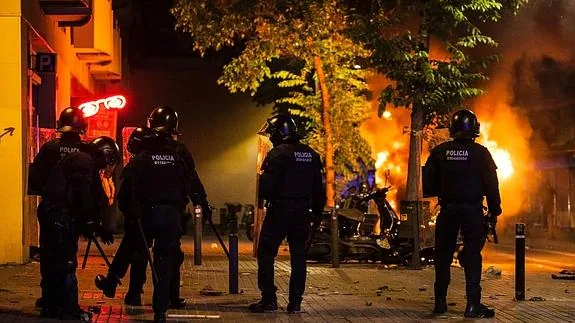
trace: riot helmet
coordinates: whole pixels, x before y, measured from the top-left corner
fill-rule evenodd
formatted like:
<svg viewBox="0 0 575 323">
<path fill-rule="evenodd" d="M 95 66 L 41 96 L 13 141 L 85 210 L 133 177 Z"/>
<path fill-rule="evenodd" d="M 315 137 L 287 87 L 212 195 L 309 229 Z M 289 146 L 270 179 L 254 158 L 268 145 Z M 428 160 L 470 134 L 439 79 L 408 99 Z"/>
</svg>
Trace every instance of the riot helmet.
<svg viewBox="0 0 575 323">
<path fill-rule="evenodd" d="M 151 113 L 148 118 L 148 127 L 157 132 L 164 133 L 172 135 L 179 135 L 178 129 L 179 121 L 178 113 L 172 108 L 168 106 L 161 106 L 154 109 Z"/>
<path fill-rule="evenodd" d="M 119 148 L 115 141 L 111 138 L 106 136 L 100 136 L 91 141 L 91 143 L 95 151 L 96 156 L 95 157 L 96 167 L 100 170 L 104 170 L 104 177 L 110 178 L 116 166 L 119 162 L 121 158 Z"/>
<path fill-rule="evenodd" d="M 63 133 L 69 133 L 67 132 L 82 134 L 86 133 L 87 126 L 87 122 L 82 111 L 76 107 L 68 107 L 61 112 L 58 121 L 58 127 L 57 131 Z"/>
<path fill-rule="evenodd" d="M 297 140 L 301 139 L 297 132 L 297 127 L 295 122 L 293 118 L 287 115 L 276 115 L 275 117 L 269 118 L 259 131 L 258 134 L 265 136 L 268 136 L 270 140 L 274 146 L 278 145 L 288 140 Z"/>
<path fill-rule="evenodd" d="M 458 111 L 454 113 L 451 120 L 450 129 L 450 136 L 454 139 L 474 139 L 480 135 L 480 124 L 477 119 L 476 115 L 472 111 L 465 109 Z"/>
<path fill-rule="evenodd" d="M 147 127 L 137 127 L 131 134 L 128 141 L 127 145 L 127 149 L 132 155 L 136 155 L 140 153 L 143 149 L 145 141 L 152 139 L 157 138 L 157 134 L 151 129 Z"/>
</svg>

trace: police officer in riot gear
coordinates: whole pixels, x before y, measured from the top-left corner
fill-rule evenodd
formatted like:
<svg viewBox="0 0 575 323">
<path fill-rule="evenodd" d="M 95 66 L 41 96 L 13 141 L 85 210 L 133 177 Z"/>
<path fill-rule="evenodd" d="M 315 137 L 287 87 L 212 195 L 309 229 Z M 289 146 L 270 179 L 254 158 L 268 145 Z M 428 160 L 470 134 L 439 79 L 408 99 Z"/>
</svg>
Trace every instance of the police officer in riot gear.
<svg viewBox="0 0 575 323">
<path fill-rule="evenodd" d="M 464 316 L 471 318 L 487 318 L 495 316 L 495 312 L 481 303 L 481 280 L 482 260 L 481 251 L 485 244 L 487 233 L 486 221 L 496 222 L 497 216 L 502 214 L 496 166 L 490 153 L 485 147 L 475 142 L 475 138 L 479 136 L 480 125 L 474 113 L 468 110 L 460 110 L 453 114 L 450 127 L 450 134 L 453 139 L 434 148 L 426 163 L 423 174 L 423 192 L 426 197 L 438 196 L 441 209 L 436 225 L 435 244 L 435 304 L 434 313 L 443 315 L 447 310 L 446 294 L 450 280 L 450 268 L 455 250 L 458 233 L 462 233 L 465 251 L 464 255 L 466 284 L 467 304 Z M 486 219 L 483 212 L 483 199 L 484 195 L 492 218 Z"/>
<path fill-rule="evenodd" d="M 112 262 L 107 276 L 98 275 L 95 280 L 96 286 L 103 291 L 104 295 L 111 298 L 115 297 L 115 292 L 120 279 L 124 277 L 129 267 L 130 273 L 129 287 L 124 299 L 125 305 L 138 306 L 142 306 L 141 296 L 146 279 L 147 259 L 146 251 L 143 247 L 143 242 L 140 235 L 135 216 L 131 214 L 125 214 L 125 221 L 124 223 L 125 233 Z M 131 134 L 127 144 L 128 152 L 134 157 L 143 151 L 148 142 L 152 141 L 157 137 L 157 133 L 146 127 L 138 127 Z M 179 268 L 180 261 L 183 257 L 183 252 L 179 249 L 177 255 L 178 262 L 174 265 L 172 275 L 173 279 L 178 284 L 172 284 L 170 291 L 170 308 L 180 308 L 184 307 L 186 303 L 184 299 L 179 298 L 180 279 Z"/>
<path fill-rule="evenodd" d="M 194 205 L 200 205 L 202 208 L 203 216 L 210 218 L 212 213 L 204 187 L 199 177 L 195 168 L 195 163 L 191 154 L 185 145 L 177 140 L 179 133 L 178 129 L 179 123 L 179 118 L 177 112 L 172 108 L 168 106 L 162 106 L 153 110 L 148 119 L 148 124 L 150 128 L 157 132 L 158 136 L 163 137 L 168 139 L 169 144 L 184 161 L 188 170 L 188 174 L 190 179 L 191 194 L 190 199 Z"/>
<path fill-rule="evenodd" d="M 98 275 L 95 280 L 96 286 L 101 289 L 106 297 L 113 298 L 120 279 L 124 277 L 130 266 L 130 283 L 128 291 L 125 296 L 124 301 L 126 305 L 137 306 L 142 306 L 141 296 L 146 278 L 147 259 L 146 254 L 136 221 L 135 215 L 125 213 L 125 233 L 112 262 L 106 277 L 102 275 Z M 157 137 L 155 133 L 150 129 L 145 127 L 138 127 L 131 133 L 127 146 L 128 151 L 133 157 L 142 152 L 145 141 L 151 140 Z"/>
<path fill-rule="evenodd" d="M 157 272 L 158 280 L 154 285 L 153 299 L 154 321 L 163 323 L 166 319 L 166 311 L 170 304 L 170 288 L 173 279 L 172 275 L 174 264 L 178 262 L 179 243 L 181 234 L 180 219 L 188 201 L 189 190 L 186 167 L 182 159 L 170 146 L 168 139 L 164 137 L 157 137 L 147 141 L 143 151 L 130 160 L 123 172 L 118 198 L 120 210 L 124 213 L 136 217 L 140 217 L 146 236 L 146 241 L 151 244 L 153 240 L 153 265 Z"/>
<path fill-rule="evenodd" d="M 76 257 L 79 234 L 83 233 L 86 237 L 92 237 L 96 234 L 100 235 L 104 243 L 109 244 L 113 242 L 113 236 L 101 228 L 101 222 L 102 210 L 105 204 L 105 195 L 99 180 L 99 171 L 113 166 L 119 159 L 119 152 L 116 146 L 102 145 L 102 141 L 114 140 L 99 138 L 90 144 L 85 144 L 77 149 L 71 149 L 55 164 L 47 175 L 41 190 L 42 201 L 39 207 L 39 220 L 41 220 L 41 229 L 42 317 L 90 321 L 90 315 L 80 309 L 78 302 L 78 292 L 77 281 L 75 273 L 77 265 Z"/>
<path fill-rule="evenodd" d="M 265 312 L 277 310 L 276 288 L 274 284 L 274 261 L 281 243 L 286 236 L 289 243 L 291 270 L 289 289 L 289 302 L 287 307 L 288 313 L 296 313 L 301 312 L 301 302 L 305 290 L 306 270 L 306 263 L 305 244 L 309 234 L 311 214 L 321 214 L 326 202 L 326 195 L 322 173 L 323 168 L 319 155 L 310 147 L 301 143 L 294 120 L 290 116 L 278 115 L 268 120 L 259 133 L 268 136 L 274 147 L 267 155 L 262 165 L 258 194 L 267 202 L 267 213 L 262 227 L 258 248 L 258 284 L 262 297 L 260 301 L 249 306 L 249 310 L 253 312 Z"/>
<path fill-rule="evenodd" d="M 58 130 L 61 136 L 44 144 L 40 149 L 29 169 L 28 186 L 28 195 L 37 195 L 45 197 L 47 181 L 57 163 L 69 153 L 79 151 L 84 145 L 81 139 L 81 135 L 84 134 L 87 128 L 87 123 L 81 110 L 74 107 L 70 107 L 63 110 L 60 114 L 58 121 Z M 55 311 L 55 304 L 51 303 L 55 300 L 54 293 L 57 286 L 54 286 L 54 280 L 50 275 L 54 273 L 48 269 L 54 266 L 50 262 L 50 257 L 46 255 L 47 249 L 43 246 L 48 241 L 54 240 L 53 231 L 47 229 L 52 227 L 53 220 L 48 211 L 47 201 L 43 198 L 37 209 L 37 214 L 40 230 L 40 264 L 42 295 L 36 302 L 36 306 L 42 308 L 46 315 Z"/>
<path fill-rule="evenodd" d="M 156 132 L 160 138 L 164 138 L 167 142 L 169 147 L 183 160 L 187 170 L 187 177 L 189 181 L 190 193 L 189 198 L 193 204 L 201 206 L 203 216 L 207 219 L 211 219 L 212 213 L 212 209 L 208 201 L 205 189 L 196 170 L 194 160 L 190 152 L 185 145 L 177 140 L 179 133 L 178 129 L 179 123 L 179 117 L 177 112 L 172 108 L 168 106 L 161 106 L 154 109 L 149 116 L 148 121 L 148 126 Z M 171 294 L 170 298 L 172 301 L 173 306 L 180 307 L 185 305 L 185 300 L 179 297 L 179 288 L 180 274 L 179 270 L 174 269 L 173 274 L 178 276 L 172 280 Z M 177 261 L 178 269 L 184 261 L 184 254 L 181 250 L 179 243 L 178 246 Z M 185 226 L 184 222 L 181 226 Z"/>
</svg>

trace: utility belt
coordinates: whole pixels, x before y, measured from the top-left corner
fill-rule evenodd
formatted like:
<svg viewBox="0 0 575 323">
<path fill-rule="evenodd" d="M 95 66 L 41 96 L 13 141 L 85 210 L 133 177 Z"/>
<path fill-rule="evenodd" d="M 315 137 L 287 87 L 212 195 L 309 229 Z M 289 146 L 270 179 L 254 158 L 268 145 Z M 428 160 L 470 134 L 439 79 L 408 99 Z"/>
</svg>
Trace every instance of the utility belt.
<svg viewBox="0 0 575 323">
<path fill-rule="evenodd" d="M 479 207 L 483 205 L 483 198 L 477 199 L 448 199 L 440 198 L 439 201 L 440 207 L 446 209 L 450 208 L 463 207 L 472 207 L 477 206 Z"/>
<path fill-rule="evenodd" d="M 41 208 L 41 212 L 39 215 L 39 220 L 45 223 L 49 223 L 53 224 L 62 229 L 68 230 L 75 221 L 76 220 L 71 211 L 69 206 L 65 203 L 56 203 L 49 201 L 42 201 L 39 207 Z"/>
<path fill-rule="evenodd" d="M 175 203 L 148 203 L 141 206 L 141 209 L 144 215 L 149 214 L 155 211 L 156 210 L 174 210 L 178 212 L 178 214 L 181 214 L 185 209 L 185 205 L 183 208 L 181 204 Z"/>
<path fill-rule="evenodd" d="M 266 207 L 269 207 L 273 205 L 297 204 L 310 204 L 310 198 L 296 197 L 292 198 L 277 198 L 270 200 L 266 200 Z"/>
</svg>

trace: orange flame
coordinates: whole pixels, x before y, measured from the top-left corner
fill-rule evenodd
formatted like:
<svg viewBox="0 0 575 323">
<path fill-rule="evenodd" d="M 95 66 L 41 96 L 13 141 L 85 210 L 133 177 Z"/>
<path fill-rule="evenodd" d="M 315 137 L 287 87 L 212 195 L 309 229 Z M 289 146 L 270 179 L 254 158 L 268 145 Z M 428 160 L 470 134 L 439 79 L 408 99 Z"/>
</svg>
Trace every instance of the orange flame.
<svg viewBox="0 0 575 323">
<path fill-rule="evenodd" d="M 486 147 L 490 152 L 498 168 L 497 171 L 500 182 L 505 182 L 513 176 L 514 172 L 514 164 L 509 151 L 498 146 L 497 142 L 493 140 L 489 139 L 489 133 L 491 126 L 491 122 L 482 122 L 481 125 L 481 129 L 480 131 L 481 135 L 478 142 Z"/>
</svg>

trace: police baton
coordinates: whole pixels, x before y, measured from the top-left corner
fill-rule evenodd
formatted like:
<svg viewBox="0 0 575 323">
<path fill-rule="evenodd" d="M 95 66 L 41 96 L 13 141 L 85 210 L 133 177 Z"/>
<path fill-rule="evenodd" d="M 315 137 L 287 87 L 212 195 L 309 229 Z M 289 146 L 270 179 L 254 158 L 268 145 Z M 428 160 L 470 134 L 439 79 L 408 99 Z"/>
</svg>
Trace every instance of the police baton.
<svg viewBox="0 0 575 323">
<path fill-rule="evenodd" d="M 107 266 L 109 270 L 110 273 L 111 271 L 111 264 L 108 258 L 104 252 L 100 244 L 97 240 L 93 233 L 92 234 L 88 239 L 88 244 L 85 252 L 83 261 L 82 265 L 82 269 L 85 269 L 92 241 L 95 244 L 100 254 Z M 122 285 L 121 281 L 119 277 L 116 277 L 117 280 L 119 285 Z"/>
<path fill-rule="evenodd" d="M 216 227 L 211 217 L 208 217 L 208 220 L 213 231 L 219 241 L 219 242 L 229 260 L 230 258 L 230 254 L 221 236 L 216 228 Z"/>
<path fill-rule="evenodd" d="M 152 273 L 153 278 L 155 283 L 157 284 L 159 280 L 153 263 L 153 259 L 149 248 L 148 245 L 142 225 L 139 216 L 136 220 L 138 227 L 141 239 L 144 244 L 144 246 L 148 260 Z"/>
<path fill-rule="evenodd" d="M 89 254 L 90 249 L 92 241 L 92 238 L 90 238 L 89 237 L 88 242 L 84 256 L 81 269 L 82 267 L 83 271 L 86 267 L 87 261 Z"/>
</svg>

